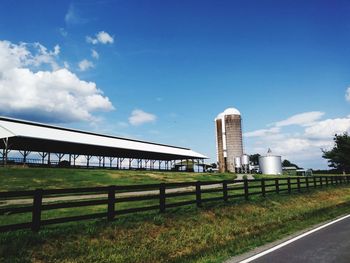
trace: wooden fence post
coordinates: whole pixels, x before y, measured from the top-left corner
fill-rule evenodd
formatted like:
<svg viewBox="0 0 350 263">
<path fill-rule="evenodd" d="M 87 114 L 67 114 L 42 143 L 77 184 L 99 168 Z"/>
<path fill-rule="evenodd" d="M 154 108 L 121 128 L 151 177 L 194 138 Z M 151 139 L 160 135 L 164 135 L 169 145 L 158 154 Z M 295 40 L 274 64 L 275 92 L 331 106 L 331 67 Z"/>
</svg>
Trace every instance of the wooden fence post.
<svg viewBox="0 0 350 263">
<path fill-rule="evenodd" d="M 322 189 L 323 185 L 323 177 L 320 176 L 319 179 L 320 177 L 320 186 Z"/>
<path fill-rule="evenodd" d="M 287 179 L 288 189 L 288 193 L 291 194 L 291 181 L 289 176 Z"/>
<path fill-rule="evenodd" d="M 36 189 L 34 193 L 33 203 L 32 218 L 32 225 L 31 227 L 32 231 L 38 232 L 40 230 L 41 218 L 42 199 L 43 197 L 43 189 Z"/>
<path fill-rule="evenodd" d="M 300 183 L 300 179 L 301 178 L 297 177 L 297 184 L 298 192 L 301 192 Z"/>
<path fill-rule="evenodd" d="M 348 185 L 350 182 L 350 176 L 346 176 L 347 182 Z"/>
<path fill-rule="evenodd" d="M 329 184 L 328 177 L 329 176 L 326 176 L 326 184 L 327 188 Z"/>
<path fill-rule="evenodd" d="M 313 180 L 314 188 L 318 187 L 317 186 L 316 177 L 314 175 Z"/>
<path fill-rule="evenodd" d="M 306 187 L 309 192 L 309 178 L 307 177 L 305 178 L 306 182 Z"/>
<path fill-rule="evenodd" d="M 249 195 L 248 180 L 246 179 L 244 179 L 244 192 L 245 200 L 248 200 L 249 199 Z"/>
<path fill-rule="evenodd" d="M 276 177 L 275 182 L 276 193 L 279 194 L 279 179 L 277 178 Z"/>
<path fill-rule="evenodd" d="M 166 208 L 166 187 L 165 183 L 161 183 L 160 186 L 160 197 L 159 195 L 160 199 L 159 198 L 160 205 L 160 212 L 163 213 L 165 212 Z"/>
<path fill-rule="evenodd" d="M 202 182 L 198 181 L 196 183 L 196 201 L 197 207 L 202 207 L 201 194 L 201 183 Z"/>
<path fill-rule="evenodd" d="M 227 181 L 223 181 L 223 199 L 226 203 L 228 200 L 228 186 Z"/>
<path fill-rule="evenodd" d="M 115 214 L 115 191 L 116 187 L 114 186 L 109 186 L 108 191 L 108 207 L 107 216 L 107 220 L 110 221 L 114 220 Z"/>
<path fill-rule="evenodd" d="M 265 197 L 266 195 L 265 180 L 263 177 L 261 180 L 261 188 L 262 196 Z"/>
</svg>

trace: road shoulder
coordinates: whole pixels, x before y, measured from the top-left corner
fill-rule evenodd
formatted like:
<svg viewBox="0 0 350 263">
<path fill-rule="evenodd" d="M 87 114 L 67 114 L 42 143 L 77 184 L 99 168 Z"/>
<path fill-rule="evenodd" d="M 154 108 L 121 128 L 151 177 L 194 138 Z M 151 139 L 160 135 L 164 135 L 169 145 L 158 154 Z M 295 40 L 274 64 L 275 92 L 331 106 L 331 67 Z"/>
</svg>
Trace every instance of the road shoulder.
<svg viewBox="0 0 350 263">
<path fill-rule="evenodd" d="M 342 215 L 335 218 L 321 223 L 305 229 L 301 230 L 282 239 L 263 245 L 243 254 L 235 256 L 224 262 L 227 263 L 238 263 L 245 260 L 257 255 L 282 244 L 298 237 L 299 236 L 303 235 L 306 233 L 327 225 L 331 223 L 347 216 L 349 216 L 349 214 L 344 214 L 346 215 Z"/>
</svg>

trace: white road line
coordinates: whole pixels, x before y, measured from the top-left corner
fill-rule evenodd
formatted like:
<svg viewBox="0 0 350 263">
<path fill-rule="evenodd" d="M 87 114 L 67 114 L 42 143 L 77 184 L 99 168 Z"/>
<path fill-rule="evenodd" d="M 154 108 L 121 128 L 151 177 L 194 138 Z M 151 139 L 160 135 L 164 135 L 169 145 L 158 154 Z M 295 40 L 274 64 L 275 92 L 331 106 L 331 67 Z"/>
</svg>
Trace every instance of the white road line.
<svg viewBox="0 0 350 263">
<path fill-rule="evenodd" d="M 247 263 L 252 262 L 252 261 L 270 253 L 283 247 L 298 240 L 315 232 L 341 221 L 350 217 L 350 213 L 349 215 L 343 217 L 328 223 L 312 230 L 298 236 L 280 244 L 271 248 L 267 250 L 257 254 L 251 257 L 239 262 L 240 263 Z"/>
</svg>

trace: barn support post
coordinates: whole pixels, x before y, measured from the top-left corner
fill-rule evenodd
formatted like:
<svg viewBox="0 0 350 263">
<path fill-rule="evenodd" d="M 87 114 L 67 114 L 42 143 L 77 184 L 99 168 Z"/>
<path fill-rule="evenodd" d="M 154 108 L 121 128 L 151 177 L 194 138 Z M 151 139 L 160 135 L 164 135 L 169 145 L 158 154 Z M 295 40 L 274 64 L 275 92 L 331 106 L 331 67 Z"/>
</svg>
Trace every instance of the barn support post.
<svg viewBox="0 0 350 263">
<path fill-rule="evenodd" d="M 71 166 L 72 156 L 73 155 L 69 154 L 69 166 Z"/>
<path fill-rule="evenodd" d="M 93 157 L 90 155 L 86 155 L 87 164 L 87 168 L 89 168 L 90 163 L 90 159 Z"/>
<path fill-rule="evenodd" d="M 129 170 L 131 170 L 131 164 L 133 160 L 134 159 L 129 158 Z"/>
<path fill-rule="evenodd" d="M 73 165 L 75 168 L 76 164 L 76 159 L 80 156 L 78 154 L 74 154 L 73 157 Z"/>
<path fill-rule="evenodd" d="M 58 158 L 58 163 L 59 165 L 61 161 L 65 154 L 61 153 L 56 153 L 56 155 Z"/>
<path fill-rule="evenodd" d="M 0 153 L 1 155 L 2 161 L 2 165 L 4 165 L 4 159 L 5 153 L 5 149 L 2 149 L 2 153 Z"/>
<path fill-rule="evenodd" d="M 3 161 L 3 165 L 6 166 L 7 164 L 9 149 L 9 138 L 7 137 L 3 139 L 4 146 L 5 146 L 3 150 L 3 157 L 2 155 Z"/>
<path fill-rule="evenodd" d="M 118 171 L 119 169 L 119 157 L 115 160 L 117 161 L 116 168 Z"/>
<path fill-rule="evenodd" d="M 39 152 L 37 153 L 41 156 L 42 160 L 42 165 L 44 165 L 45 159 L 47 157 L 48 153 L 44 152 Z"/>
<path fill-rule="evenodd" d="M 110 167 L 111 169 L 112 167 L 112 163 L 115 158 L 113 157 L 109 157 Z"/>
<path fill-rule="evenodd" d="M 105 156 L 103 156 L 103 168 L 105 168 Z"/>
<path fill-rule="evenodd" d="M 142 159 L 138 159 L 138 168 L 141 169 L 142 167 Z"/>
<path fill-rule="evenodd" d="M 155 166 L 156 160 L 152 160 L 152 170 L 155 170 Z"/>
<path fill-rule="evenodd" d="M 121 158 L 119 159 L 120 163 L 119 167 L 120 165 L 120 169 L 123 169 L 123 163 L 125 159 L 126 158 Z"/>
<path fill-rule="evenodd" d="M 161 169 L 161 165 L 162 161 L 160 159 L 159 161 L 159 172 Z"/>
<path fill-rule="evenodd" d="M 186 169 L 185 169 L 187 173 L 189 170 L 189 159 L 186 159 Z"/>
<path fill-rule="evenodd" d="M 149 160 L 145 160 L 145 168 L 147 171 L 147 165 L 149 162 Z"/>
<path fill-rule="evenodd" d="M 26 164 L 27 162 L 27 157 L 30 153 L 30 151 L 28 151 L 24 150 L 23 152 L 21 151 L 18 152 L 23 156 L 23 163 Z"/>
<path fill-rule="evenodd" d="M 49 167 L 51 164 L 51 154 L 52 153 L 48 152 L 48 160 L 47 163 Z"/>
</svg>

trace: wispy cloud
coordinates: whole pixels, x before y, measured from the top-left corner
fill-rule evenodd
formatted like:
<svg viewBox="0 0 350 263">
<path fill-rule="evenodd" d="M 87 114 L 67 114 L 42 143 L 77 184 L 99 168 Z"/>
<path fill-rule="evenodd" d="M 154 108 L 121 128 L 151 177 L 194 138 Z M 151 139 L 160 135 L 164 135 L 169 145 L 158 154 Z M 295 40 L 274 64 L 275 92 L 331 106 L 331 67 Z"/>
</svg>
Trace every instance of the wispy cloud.
<svg viewBox="0 0 350 263">
<path fill-rule="evenodd" d="M 86 39 L 87 42 L 95 45 L 100 43 L 101 44 L 113 44 L 114 42 L 114 37 L 112 36 L 108 33 L 104 31 L 100 31 L 94 36 L 96 37 L 87 36 Z"/>
<path fill-rule="evenodd" d="M 348 102 L 350 102 L 350 87 L 348 87 L 346 91 L 345 97 Z"/>
<path fill-rule="evenodd" d="M 71 3 L 69 6 L 64 19 L 67 25 L 74 25 L 85 24 L 88 20 L 85 18 L 83 18 L 79 11 L 74 4 Z"/>
<path fill-rule="evenodd" d="M 134 126 L 138 126 L 147 123 L 151 123 L 156 121 L 157 117 L 156 115 L 150 113 L 144 112 L 145 111 L 138 109 L 134 109 L 136 110 L 132 111 L 131 115 L 129 118 L 129 123 Z"/>
<path fill-rule="evenodd" d="M 91 52 L 91 56 L 95 59 L 99 59 L 99 54 L 96 50 L 92 49 Z"/>
<path fill-rule="evenodd" d="M 90 61 L 86 59 L 85 59 L 81 61 L 80 61 L 78 65 L 79 66 L 79 70 L 82 71 L 86 71 L 94 67 L 94 66 L 93 62 Z"/>
<path fill-rule="evenodd" d="M 59 28 L 59 32 L 63 37 L 67 37 L 68 33 L 64 28 Z"/>
<path fill-rule="evenodd" d="M 323 112 L 317 111 L 313 111 L 311 112 L 307 112 L 299 114 L 294 115 L 286 119 L 275 123 L 276 128 L 277 127 L 281 127 L 293 125 L 308 126 L 310 125 L 321 118 L 325 113 Z"/>
<path fill-rule="evenodd" d="M 279 133 L 280 129 L 279 127 L 271 127 L 273 128 L 265 129 L 261 129 L 250 132 L 248 132 L 243 135 L 246 137 L 260 137 L 264 136 L 271 135 Z"/>
</svg>

